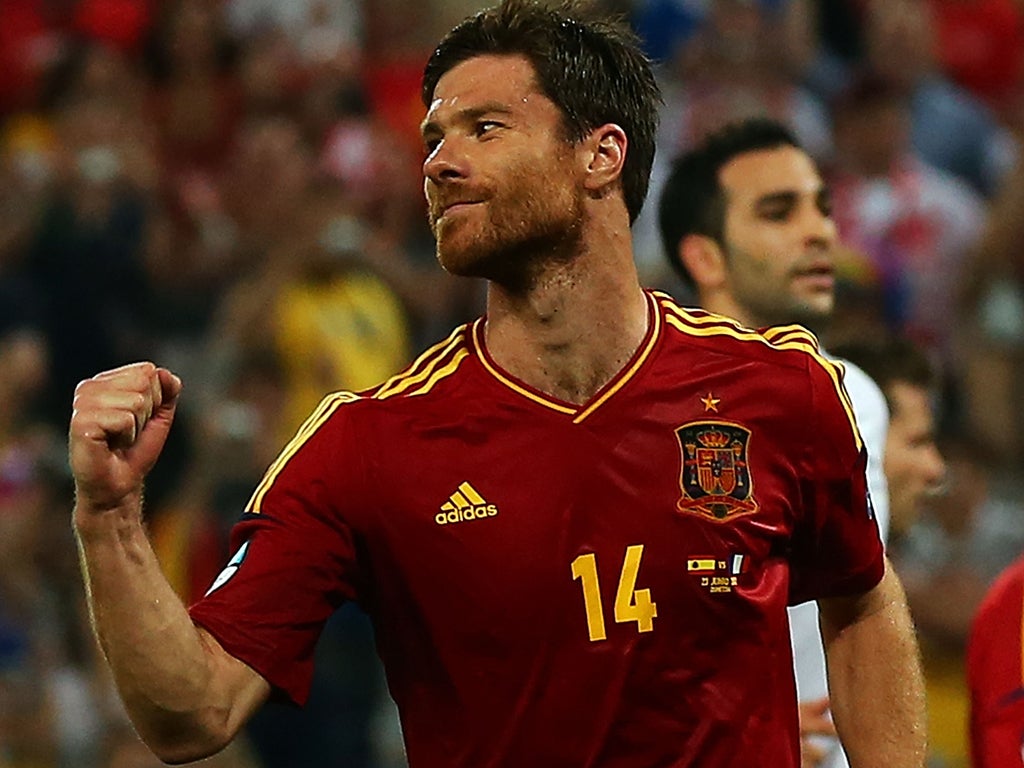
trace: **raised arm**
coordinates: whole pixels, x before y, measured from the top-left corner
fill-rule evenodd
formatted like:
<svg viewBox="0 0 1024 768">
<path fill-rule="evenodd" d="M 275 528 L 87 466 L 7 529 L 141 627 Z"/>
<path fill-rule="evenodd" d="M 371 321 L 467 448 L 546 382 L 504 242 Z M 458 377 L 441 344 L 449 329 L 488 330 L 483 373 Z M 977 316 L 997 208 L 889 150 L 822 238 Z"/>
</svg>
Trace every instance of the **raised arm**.
<svg viewBox="0 0 1024 768">
<path fill-rule="evenodd" d="M 226 653 L 213 637 L 193 624 L 185 608 L 162 573 L 145 532 L 142 519 L 142 482 L 161 452 L 173 420 L 181 383 L 175 375 L 150 363 L 137 363 L 106 372 L 80 383 L 76 390 L 69 437 L 70 461 L 76 484 L 76 502 L 73 518 L 92 623 L 128 713 L 144 741 L 164 762 L 179 763 L 199 759 L 224 748 L 269 694 L 269 684 L 250 667 Z"/>
<path fill-rule="evenodd" d="M 859 597 L 819 599 L 821 628 L 826 652 L 833 718 L 852 768 L 924 768 L 926 748 L 925 705 L 924 687 L 917 644 L 902 586 L 887 560 L 885 574 L 877 586 Z"/>
</svg>

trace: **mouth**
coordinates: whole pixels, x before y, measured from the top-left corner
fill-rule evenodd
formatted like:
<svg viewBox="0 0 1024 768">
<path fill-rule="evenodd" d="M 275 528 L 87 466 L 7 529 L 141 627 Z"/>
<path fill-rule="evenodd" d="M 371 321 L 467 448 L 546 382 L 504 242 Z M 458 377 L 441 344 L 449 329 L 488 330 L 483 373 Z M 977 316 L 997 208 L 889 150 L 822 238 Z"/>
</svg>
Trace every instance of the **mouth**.
<svg viewBox="0 0 1024 768">
<path fill-rule="evenodd" d="M 479 200 L 454 200 L 448 201 L 438 204 L 433 207 L 431 219 L 436 222 L 446 217 L 455 215 L 479 203 Z"/>
<path fill-rule="evenodd" d="M 477 204 L 477 201 L 462 201 L 458 202 L 454 202 L 446 205 L 441 208 L 440 217 L 454 215 L 469 208 L 470 207 Z"/>
<path fill-rule="evenodd" d="M 835 279 L 835 269 L 831 263 L 818 262 L 795 272 L 794 277 L 801 282 L 813 284 L 817 287 L 830 289 L 834 287 Z"/>
</svg>

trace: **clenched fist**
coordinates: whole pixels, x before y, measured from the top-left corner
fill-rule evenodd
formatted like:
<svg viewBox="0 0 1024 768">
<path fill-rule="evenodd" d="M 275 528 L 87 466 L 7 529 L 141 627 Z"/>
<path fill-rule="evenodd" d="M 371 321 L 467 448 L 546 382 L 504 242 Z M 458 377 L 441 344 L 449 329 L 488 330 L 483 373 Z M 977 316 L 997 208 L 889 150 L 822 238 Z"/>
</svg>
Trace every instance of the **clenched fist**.
<svg viewBox="0 0 1024 768">
<path fill-rule="evenodd" d="M 180 379 L 169 371 L 148 362 L 141 362 L 106 371 L 78 384 L 75 393 L 69 436 L 70 465 L 75 479 L 79 513 L 100 512 L 118 507 L 130 498 L 141 493 L 143 479 L 155 463 L 163 447 L 173 420 L 177 399 L 182 387 Z"/>
</svg>

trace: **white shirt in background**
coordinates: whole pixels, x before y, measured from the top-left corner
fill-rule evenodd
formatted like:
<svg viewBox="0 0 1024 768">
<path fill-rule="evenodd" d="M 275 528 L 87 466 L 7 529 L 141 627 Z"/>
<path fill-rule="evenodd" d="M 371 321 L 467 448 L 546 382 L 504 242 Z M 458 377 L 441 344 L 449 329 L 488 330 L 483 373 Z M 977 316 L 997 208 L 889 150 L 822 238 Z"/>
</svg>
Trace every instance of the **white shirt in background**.
<svg viewBox="0 0 1024 768">
<path fill-rule="evenodd" d="M 868 452 L 867 483 L 883 544 L 887 540 L 889 517 L 888 491 L 882 464 L 889 421 L 889 411 L 883 394 L 875 382 L 861 369 L 848 361 L 840 361 L 845 368 L 844 384 L 852 401 L 854 413 L 864 444 Z M 825 657 L 819 629 L 817 604 L 813 601 L 789 608 L 789 614 L 798 702 L 814 701 L 828 696 Z M 829 751 L 820 768 L 849 768 L 844 751 L 836 738 L 823 737 L 817 742 Z"/>
</svg>

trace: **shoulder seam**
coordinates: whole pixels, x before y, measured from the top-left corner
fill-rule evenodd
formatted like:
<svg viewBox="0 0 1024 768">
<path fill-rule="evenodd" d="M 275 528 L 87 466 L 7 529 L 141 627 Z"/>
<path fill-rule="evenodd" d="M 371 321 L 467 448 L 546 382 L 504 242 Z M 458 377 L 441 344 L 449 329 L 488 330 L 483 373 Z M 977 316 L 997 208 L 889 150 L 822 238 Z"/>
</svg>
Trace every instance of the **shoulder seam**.
<svg viewBox="0 0 1024 768">
<path fill-rule="evenodd" d="M 413 395 L 426 393 L 441 379 L 453 372 L 464 357 L 468 356 L 467 345 L 467 323 L 455 329 L 447 339 L 434 345 L 421 354 L 414 363 L 378 387 L 371 395 L 373 399 L 384 399 L 403 394 Z"/>
<path fill-rule="evenodd" d="M 259 514 L 263 499 L 289 461 L 308 440 L 317 432 L 342 405 L 360 400 L 360 396 L 348 391 L 339 391 L 326 396 L 293 436 L 267 470 L 246 506 L 244 511 Z"/>
<path fill-rule="evenodd" d="M 700 310 L 685 309 L 679 306 L 669 297 L 660 302 L 667 311 L 666 322 L 683 334 L 701 337 L 716 336 L 727 336 L 743 342 L 758 343 L 775 350 L 801 352 L 817 364 L 828 374 L 834 385 L 838 396 L 849 419 L 858 450 L 863 446 L 863 440 L 856 423 L 852 404 L 842 384 L 844 369 L 841 363 L 833 362 L 823 356 L 813 333 L 800 325 L 775 326 L 759 331 L 747 328 L 729 318 Z"/>
<path fill-rule="evenodd" d="M 714 314 L 701 309 L 681 307 L 670 299 L 662 299 L 659 304 L 667 310 L 666 322 L 683 334 L 701 337 L 724 335 L 742 341 L 757 343 L 770 348 L 779 348 L 762 334 L 755 330 L 743 326 L 734 320 L 725 316 Z"/>
</svg>

